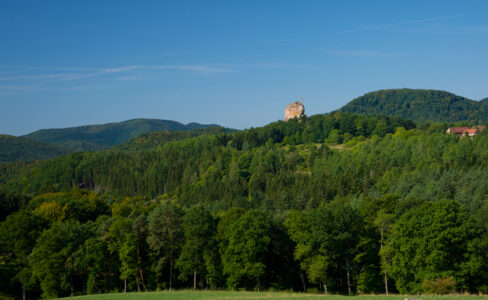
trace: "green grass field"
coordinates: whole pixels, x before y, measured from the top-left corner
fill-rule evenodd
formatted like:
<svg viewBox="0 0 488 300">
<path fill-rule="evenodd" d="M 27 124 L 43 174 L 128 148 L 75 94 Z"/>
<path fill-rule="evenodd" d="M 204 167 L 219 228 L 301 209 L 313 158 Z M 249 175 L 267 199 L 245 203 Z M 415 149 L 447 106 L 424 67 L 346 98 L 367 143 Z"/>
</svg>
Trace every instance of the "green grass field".
<svg viewBox="0 0 488 300">
<path fill-rule="evenodd" d="M 185 300 L 227 300 L 250 299 L 254 300 L 267 299 L 292 299 L 296 300 L 315 299 L 340 300 L 403 300 L 408 297 L 425 300 L 462 300 L 466 299 L 473 300 L 488 300 L 488 296 L 469 296 L 465 295 L 435 296 L 418 296 L 392 295 L 394 296 L 378 295 L 350 296 L 340 296 L 334 295 L 326 296 L 322 294 L 289 293 L 283 292 L 235 292 L 225 291 L 221 292 L 213 291 L 200 291 L 196 292 L 188 291 L 175 291 L 171 292 L 157 292 L 135 293 L 129 293 L 125 294 L 121 293 L 108 294 L 84 296 L 65 298 L 62 299 L 93 300 L 114 300 L 118 299 L 133 300 Z"/>
</svg>

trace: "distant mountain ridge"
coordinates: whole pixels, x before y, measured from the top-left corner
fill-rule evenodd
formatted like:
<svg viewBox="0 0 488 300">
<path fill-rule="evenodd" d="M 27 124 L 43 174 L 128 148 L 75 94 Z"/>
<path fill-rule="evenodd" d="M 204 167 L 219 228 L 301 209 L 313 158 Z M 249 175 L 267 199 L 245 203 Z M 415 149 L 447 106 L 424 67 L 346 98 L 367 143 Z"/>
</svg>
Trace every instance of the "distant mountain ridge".
<svg viewBox="0 0 488 300">
<path fill-rule="evenodd" d="M 22 136 L 25 138 L 41 142 L 48 143 L 60 146 L 70 152 L 85 151 L 93 151 L 107 149 L 113 146 L 121 144 L 130 139 L 145 133 L 155 131 L 173 130 L 182 131 L 200 129 L 211 126 L 219 126 L 217 125 L 207 125 L 196 123 L 183 124 L 177 121 L 153 119 L 133 119 L 127 121 L 97 125 L 91 125 L 75 127 L 55 129 L 44 129 Z"/>
<path fill-rule="evenodd" d="M 69 153 L 66 149 L 58 146 L 21 137 L 17 137 L 8 135 L 0 135 L 0 162 L 29 161 L 49 159 L 57 157 Z"/>
<path fill-rule="evenodd" d="M 448 122 L 469 121 L 477 123 L 483 123 L 488 121 L 488 98 L 478 101 L 471 100 L 445 91 L 433 90 L 411 89 L 391 89 L 371 92 L 354 99 L 343 107 L 338 111 L 372 115 L 379 114 L 399 117 L 405 119 L 422 122 L 430 121 L 439 122 Z"/>
</svg>

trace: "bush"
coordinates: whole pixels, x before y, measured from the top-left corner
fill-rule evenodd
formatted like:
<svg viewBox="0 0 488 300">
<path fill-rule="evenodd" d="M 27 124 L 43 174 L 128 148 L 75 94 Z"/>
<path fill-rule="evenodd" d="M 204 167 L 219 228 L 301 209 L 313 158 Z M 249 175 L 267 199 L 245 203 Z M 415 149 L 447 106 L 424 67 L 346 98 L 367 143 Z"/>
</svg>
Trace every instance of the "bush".
<svg viewBox="0 0 488 300">
<path fill-rule="evenodd" d="M 455 292 L 456 282 L 452 277 L 447 277 L 445 278 L 437 278 L 434 280 L 424 280 L 422 284 L 422 288 L 425 293 L 432 294 L 441 295 Z"/>
</svg>

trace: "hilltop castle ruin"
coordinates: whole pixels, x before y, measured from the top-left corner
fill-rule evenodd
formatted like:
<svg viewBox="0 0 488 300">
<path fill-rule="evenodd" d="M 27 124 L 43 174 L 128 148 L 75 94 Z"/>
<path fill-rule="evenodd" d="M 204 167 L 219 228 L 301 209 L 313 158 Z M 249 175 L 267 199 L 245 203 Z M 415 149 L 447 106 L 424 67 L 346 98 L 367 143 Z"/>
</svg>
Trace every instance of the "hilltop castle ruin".
<svg viewBox="0 0 488 300">
<path fill-rule="evenodd" d="M 294 102 L 288 105 L 285 109 L 285 121 L 288 121 L 289 119 L 296 118 L 302 118 L 300 117 L 304 116 L 305 110 L 303 103 L 303 97 L 302 97 L 300 102 Z"/>
</svg>

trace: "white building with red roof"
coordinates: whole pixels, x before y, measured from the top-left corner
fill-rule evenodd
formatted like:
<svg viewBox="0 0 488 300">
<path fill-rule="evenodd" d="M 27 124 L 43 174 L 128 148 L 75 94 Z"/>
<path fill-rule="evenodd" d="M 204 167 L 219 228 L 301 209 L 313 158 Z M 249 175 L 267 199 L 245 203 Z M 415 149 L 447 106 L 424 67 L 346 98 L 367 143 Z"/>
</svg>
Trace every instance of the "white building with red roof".
<svg viewBox="0 0 488 300">
<path fill-rule="evenodd" d="M 445 133 L 452 134 L 458 137 L 462 137 L 467 136 L 472 137 L 478 134 L 483 131 L 486 127 L 484 126 L 475 126 L 471 128 L 465 127 L 450 127 Z"/>
</svg>

